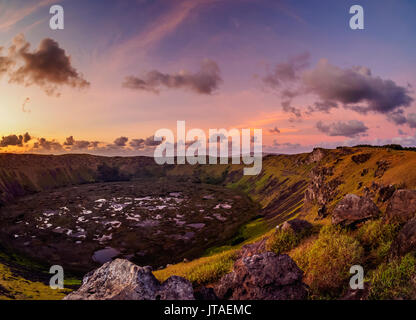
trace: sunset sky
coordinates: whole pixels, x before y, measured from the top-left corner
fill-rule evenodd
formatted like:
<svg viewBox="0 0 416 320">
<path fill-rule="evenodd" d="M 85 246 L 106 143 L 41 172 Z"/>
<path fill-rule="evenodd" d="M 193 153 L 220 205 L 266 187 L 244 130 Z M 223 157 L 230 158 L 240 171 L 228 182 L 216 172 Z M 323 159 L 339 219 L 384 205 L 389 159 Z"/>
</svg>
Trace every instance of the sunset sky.
<svg viewBox="0 0 416 320">
<path fill-rule="evenodd" d="M 416 2 L 412 0 L 291 0 L 70 0 L 64 1 L 0 0 L 0 87 L 0 152 L 29 152 L 46 153 L 85 152 L 108 155 L 146 154 L 152 147 L 151 138 L 159 128 L 176 129 L 176 120 L 185 120 L 188 128 L 263 129 L 263 143 L 265 152 L 294 153 L 309 151 L 315 146 L 334 147 L 341 145 L 399 143 L 406 146 L 416 146 L 416 14 Z M 49 29 L 49 8 L 56 3 L 62 5 L 65 11 L 65 30 Z M 349 29 L 349 8 L 354 4 L 361 4 L 365 11 L 365 30 Z"/>
</svg>

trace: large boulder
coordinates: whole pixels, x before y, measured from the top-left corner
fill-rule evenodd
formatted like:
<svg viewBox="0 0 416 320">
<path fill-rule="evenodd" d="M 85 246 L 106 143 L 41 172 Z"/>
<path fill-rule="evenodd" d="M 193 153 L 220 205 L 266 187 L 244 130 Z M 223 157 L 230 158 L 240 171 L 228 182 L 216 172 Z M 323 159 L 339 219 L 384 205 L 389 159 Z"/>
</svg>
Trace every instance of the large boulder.
<svg viewBox="0 0 416 320">
<path fill-rule="evenodd" d="M 65 297 L 66 300 L 194 300 L 194 294 L 192 284 L 185 279 L 175 276 L 171 277 L 161 284 L 153 275 L 151 268 L 147 267 L 140 267 L 124 259 L 118 259 L 107 263 L 85 276 L 81 288 Z"/>
<path fill-rule="evenodd" d="M 312 224 L 305 220 L 298 219 L 295 219 L 291 220 L 284 222 L 281 228 L 282 230 L 287 231 L 291 231 L 297 234 L 305 232 L 309 230 L 313 227 Z"/>
<path fill-rule="evenodd" d="M 374 218 L 378 216 L 380 212 L 378 208 L 375 204 L 371 199 L 365 197 L 361 197 L 354 194 L 347 194 L 342 200 L 338 202 L 332 214 L 332 224 L 338 225 L 349 226 L 353 226 L 364 221 Z"/>
<path fill-rule="evenodd" d="M 412 251 L 416 250 L 416 217 L 406 223 L 400 231 L 396 238 L 393 242 L 391 247 L 390 252 L 391 257 L 403 256 L 408 253 Z"/>
<path fill-rule="evenodd" d="M 406 222 L 415 217 L 416 213 L 416 190 L 410 190 L 402 189 L 394 192 L 394 193 L 390 200 L 386 210 L 385 217 L 386 220 L 391 223 L 402 223 Z"/>
<path fill-rule="evenodd" d="M 215 292 L 220 299 L 241 300 L 298 300 L 307 298 L 307 291 L 306 287 L 302 282 L 303 273 L 288 255 L 277 255 L 271 252 L 266 252 L 244 257 L 236 261 L 233 271 L 223 277 L 215 287 Z"/>
</svg>

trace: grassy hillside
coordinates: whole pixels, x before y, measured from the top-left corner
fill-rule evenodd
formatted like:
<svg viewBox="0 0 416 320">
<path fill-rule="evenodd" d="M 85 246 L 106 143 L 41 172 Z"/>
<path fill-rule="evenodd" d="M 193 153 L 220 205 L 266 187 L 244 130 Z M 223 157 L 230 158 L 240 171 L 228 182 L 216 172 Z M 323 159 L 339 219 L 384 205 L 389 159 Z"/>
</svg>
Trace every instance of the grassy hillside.
<svg viewBox="0 0 416 320">
<path fill-rule="evenodd" d="M 84 155 L 72 155 L 56 157 L 50 156 L 20 155 L 0 155 L 0 198 L 4 203 L 24 194 L 75 184 L 143 177 L 158 178 L 164 176 L 170 179 L 216 184 L 238 189 L 244 192 L 260 205 L 258 216 L 240 229 L 233 238 L 220 247 L 212 248 L 202 257 L 193 261 L 170 266 L 154 273 L 161 281 L 171 275 L 181 275 L 198 284 L 210 284 L 230 270 L 238 249 L 243 245 L 272 234 L 275 226 L 289 219 L 301 217 L 313 223 L 316 227 L 313 234 L 299 241 L 294 249 L 289 252 L 304 269 L 310 271 L 307 275 L 312 283 L 315 278 L 309 269 L 309 263 L 299 257 L 316 257 L 321 247 L 325 243 L 328 232 L 352 250 L 361 246 L 363 241 L 358 231 L 350 232 L 331 230 L 320 234 L 321 227 L 330 224 L 330 218 L 318 219 L 318 209 L 325 205 L 329 213 L 338 201 L 347 193 L 370 196 L 384 212 L 386 203 L 380 195 L 383 188 L 389 185 L 398 188 L 416 189 L 416 152 L 389 148 L 357 147 L 331 150 L 317 149 L 310 154 L 268 156 L 263 159 L 263 170 L 259 176 L 242 176 L 242 165 L 167 166 L 161 167 L 156 165 L 151 158 L 109 158 Z M 368 262 L 373 269 L 386 260 Z M 3 279 L 0 289 L 0 296 L 7 297 L 1 289 L 9 281 Z M 361 253 L 351 259 L 373 254 L 368 251 Z M 379 226 L 373 225 L 366 228 L 382 228 Z M 0 267 L 5 265 L 4 260 L 0 260 Z M 390 238 L 383 245 L 387 246 Z"/>
</svg>

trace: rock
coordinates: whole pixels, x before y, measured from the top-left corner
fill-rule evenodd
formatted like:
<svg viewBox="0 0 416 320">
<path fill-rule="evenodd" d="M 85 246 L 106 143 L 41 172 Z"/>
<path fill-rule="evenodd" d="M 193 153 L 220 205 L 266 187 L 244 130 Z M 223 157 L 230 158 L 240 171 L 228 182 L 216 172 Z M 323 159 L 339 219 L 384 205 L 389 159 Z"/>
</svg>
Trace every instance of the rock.
<svg viewBox="0 0 416 320">
<path fill-rule="evenodd" d="M 343 182 L 337 178 L 332 179 L 334 167 L 317 166 L 311 170 L 310 175 L 311 180 L 306 190 L 305 189 L 304 199 L 305 203 L 317 203 L 320 205 L 324 205 L 331 201 L 337 194 L 337 187 Z"/>
<path fill-rule="evenodd" d="M 319 162 L 325 157 L 328 152 L 327 150 L 320 148 L 314 148 L 312 152 L 309 155 L 307 161 L 308 164 L 313 163 Z"/>
<path fill-rule="evenodd" d="M 332 224 L 347 226 L 353 226 L 357 224 L 365 221 L 369 219 L 376 218 L 380 212 L 378 208 L 371 199 L 365 197 L 361 197 L 353 194 L 348 194 L 340 201 L 339 201 L 334 210 L 332 216 Z"/>
<path fill-rule="evenodd" d="M 287 255 L 277 255 L 271 252 L 263 252 L 265 253 L 242 258 L 236 261 L 233 271 L 223 277 L 215 287 L 215 291 L 218 297 L 222 300 L 226 299 L 235 300 L 296 300 L 305 299 L 307 295 L 306 285 L 302 283 L 303 272 L 297 266 L 293 260 Z"/>
<path fill-rule="evenodd" d="M 217 300 L 218 300 L 218 297 L 217 297 L 213 288 L 201 287 L 194 291 L 195 298 L 198 300 L 210 301 Z"/>
<path fill-rule="evenodd" d="M 402 223 L 406 222 L 414 217 L 416 213 L 416 190 L 409 190 L 403 189 L 401 190 L 396 190 L 390 200 L 388 205 L 386 209 L 385 218 L 389 223 L 395 222 L 398 223 Z"/>
<path fill-rule="evenodd" d="M 288 231 L 290 230 L 294 232 L 295 233 L 301 233 L 308 230 L 312 228 L 312 224 L 307 221 L 299 219 L 294 219 L 292 220 L 291 220 L 284 222 L 282 226 L 282 230 Z"/>
<path fill-rule="evenodd" d="M 379 190 L 379 199 L 381 202 L 385 202 L 390 199 L 396 190 L 396 187 L 393 185 L 391 184 L 387 186 L 381 186 Z"/>
<path fill-rule="evenodd" d="M 266 245 L 268 237 L 265 237 L 259 241 L 251 244 L 244 245 L 239 251 L 237 259 L 243 258 L 244 257 L 248 257 L 256 254 L 260 254 L 266 251 Z"/>
<path fill-rule="evenodd" d="M 194 300 L 194 291 L 191 283 L 187 280 L 181 277 L 177 276 L 172 276 L 161 284 L 160 288 L 159 288 L 156 296 L 156 300 Z"/>
<path fill-rule="evenodd" d="M 390 251 L 390 256 L 393 257 L 403 256 L 408 253 L 416 249 L 416 217 L 407 222 L 403 227 L 392 244 Z"/>
<path fill-rule="evenodd" d="M 371 154 L 369 153 L 360 153 L 362 154 L 354 155 L 351 157 L 352 161 L 357 164 L 361 164 L 366 162 L 371 158 Z"/>
<path fill-rule="evenodd" d="M 170 300 L 174 299 L 185 300 L 194 300 L 193 288 L 191 283 L 185 279 L 175 276 L 171 277 L 161 284 L 154 276 L 150 267 L 140 267 L 124 259 L 117 259 L 111 262 L 108 262 L 85 277 L 82 285 L 78 290 L 68 295 L 64 300 L 162 300 Z"/>
<path fill-rule="evenodd" d="M 388 161 L 384 160 L 380 160 L 375 164 L 377 164 L 377 168 L 374 174 L 374 177 L 377 178 L 381 178 L 384 174 L 390 167 L 390 163 Z"/>
</svg>

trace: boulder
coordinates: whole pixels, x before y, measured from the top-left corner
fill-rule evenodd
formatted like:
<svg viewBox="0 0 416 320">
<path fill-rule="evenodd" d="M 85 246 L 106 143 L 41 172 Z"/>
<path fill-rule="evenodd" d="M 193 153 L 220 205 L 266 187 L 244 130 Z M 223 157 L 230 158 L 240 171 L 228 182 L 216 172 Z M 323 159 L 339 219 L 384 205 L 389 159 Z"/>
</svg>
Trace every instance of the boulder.
<svg viewBox="0 0 416 320">
<path fill-rule="evenodd" d="M 154 276 L 150 267 L 140 267 L 127 260 L 121 259 L 117 259 L 107 263 L 89 274 L 84 278 L 82 286 L 76 291 L 65 297 L 65 300 L 164 300 L 171 300 L 175 299 L 182 300 L 194 300 L 193 288 L 191 283 L 185 279 L 175 276 L 171 277 L 161 284 Z"/>
<path fill-rule="evenodd" d="M 307 221 L 299 219 L 294 219 L 292 220 L 291 220 L 284 222 L 281 228 L 282 230 L 287 231 L 292 231 L 297 234 L 311 229 L 312 228 L 312 224 Z"/>
<path fill-rule="evenodd" d="M 334 210 L 332 216 L 332 224 L 347 226 L 353 226 L 369 219 L 376 218 L 380 212 L 378 208 L 375 204 L 371 199 L 365 197 L 361 197 L 353 194 L 348 194 L 340 201 L 339 201 Z"/>
<path fill-rule="evenodd" d="M 236 261 L 232 272 L 224 276 L 215 287 L 216 295 L 222 300 L 226 299 L 235 300 L 298 300 L 307 298 L 307 286 L 302 282 L 303 272 L 297 266 L 295 262 L 287 255 L 277 255 L 271 252 L 266 252 L 242 258 Z"/>
<path fill-rule="evenodd" d="M 388 205 L 386 209 L 385 218 L 389 223 L 404 223 L 408 221 L 414 217 L 416 213 L 416 190 L 410 190 L 402 189 L 400 190 L 396 190 L 390 200 Z"/>
<path fill-rule="evenodd" d="M 406 223 L 401 230 L 392 244 L 390 251 L 390 256 L 393 257 L 403 256 L 408 253 L 412 251 L 416 250 L 416 217 Z"/>
<path fill-rule="evenodd" d="M 260 254 L 266 251 L 266 245 L 268 238 L 269 237 L 266 237 L 262 239 L 261 240 L 251 244 L 244 245 L 240 250 L 238 254 L 238 259 L 245 257 L 251 256 L 255 254 Z"/>
</svg>

